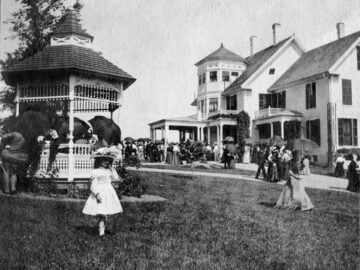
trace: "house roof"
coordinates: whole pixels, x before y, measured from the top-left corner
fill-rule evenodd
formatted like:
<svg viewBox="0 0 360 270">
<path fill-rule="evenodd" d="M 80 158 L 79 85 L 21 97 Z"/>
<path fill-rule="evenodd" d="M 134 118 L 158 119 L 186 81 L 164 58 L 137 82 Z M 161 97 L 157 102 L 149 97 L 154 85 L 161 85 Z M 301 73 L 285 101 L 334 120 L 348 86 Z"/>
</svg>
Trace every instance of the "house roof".
<svg viewBox="0 0 360 270">
<path fill-rule="evenodd" d="M 42 51 L 17 63 L 1 73 L 6 83 L 12 85 L 16 81 L 17 77 L 20 73 L 30 73 L 44 71 L 48 72 L 69 71 L 77 71 L 81 73 L 88 73 L 107 78 L 114 79 L 120 81 L 126 81 L 127 83 L 125 88 L 135 81 L 133 77 L 104 58 L 98 53 L 91 49 L 73 45 L 65 45 L 61 46 L 49 46 Z"/>
<path fill-rule="evenodd" d="M 344 37 L 337 40 L 314 49 L 309 51 L 305 53 L 283 74 L 274 84 L 270 89 L 274 89 L 295 81 L 303 79 L 319 74 L 329 71 L 336 62 L 349 48 L 355 41 L 359 39 L 360 35 L 360 31 Z"/>
<path fill-rule="evenodd" d="M 222 43 L 221 44 L 220 48 L 210 54 L 195 64 L 197 66 L 199 66 L 204 63 L 210 61 L 216 61 L 223 60 L 235 62 L 244 62 L 245 60 L 244 58 L 232 52 L 224 47 Z"/>
<path fill-rule="evenodd" d="M 59 37 L 71 35 L 71 34 L 74 35 L 91 38 L 93 41 L 93 37 L 84 30 L 82 28 L 80 24 L 80 20 L 79 20 L 75 11 L 71 10 L 69 10 L 60 20 L 58 24 L 52 34 L 52 36 Z"/>
<path fill-rule="evenodd" d="M 269 58 L 273 55 L 289 40 L 294 36 L 290 36 L 274 45 L 272 45 L 260 51 L 253 55 L 246 58 L 246 60 L 248 64 L 246 70 L 229 86 L 227 88 L 224 92 L 225 96 L 228 91 L 231 91 L 232 88 L 236 86 L 240 86 L 264 64 Z"/>
</svg>

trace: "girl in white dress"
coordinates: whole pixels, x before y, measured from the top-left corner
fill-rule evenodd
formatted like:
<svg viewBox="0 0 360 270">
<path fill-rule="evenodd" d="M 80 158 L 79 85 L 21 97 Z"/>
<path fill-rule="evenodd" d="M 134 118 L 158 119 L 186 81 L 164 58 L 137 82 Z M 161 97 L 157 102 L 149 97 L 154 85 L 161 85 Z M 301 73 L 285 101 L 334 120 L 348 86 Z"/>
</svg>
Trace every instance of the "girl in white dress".
<svg viewBox="0 0 360 270">
<path fill-rule="evenodd" d="M 91 193 L 85 204 L 83 210 L 83 214 L 89 215 L 97 217 L 99 229 L 99 235 L 102 236 L 105 234 L 105 223 L 107 216 L 117 214 L 123 212 L 120 202 L 115 190 L 112 185 L 112 181 L 119 181 L 120 179 L 116 171 L 112 168 L 112 164 L 114 157 L 110 156 L 98 155 L 100 156 L 94 156 L 95 160 L 94 168 L 95 168 L 91 174 L 91 185 L 90 189 Z"/>
</svg>

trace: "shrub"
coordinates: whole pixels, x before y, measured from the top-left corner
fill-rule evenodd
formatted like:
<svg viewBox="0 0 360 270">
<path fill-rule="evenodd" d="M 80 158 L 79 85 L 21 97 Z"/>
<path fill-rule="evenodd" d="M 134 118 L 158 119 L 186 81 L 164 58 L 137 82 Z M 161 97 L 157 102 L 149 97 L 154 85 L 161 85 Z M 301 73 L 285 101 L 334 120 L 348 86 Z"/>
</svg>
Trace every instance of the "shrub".
<svg viewBox="0 0 360 270">
<path fill-rule="evenodd" d="M 122 195 L 129 196 L 133 196 L 138 197 L 140 198 L 145 192 L 147 187 L 139 176 L 135 176 L 131 174 L 130 174 L 126 168 L 126 163 L 124 163 L 116 168 L 119 175 L 122 179 L 118 187 L 118 193 L 121 197 Z"/>
</svg>

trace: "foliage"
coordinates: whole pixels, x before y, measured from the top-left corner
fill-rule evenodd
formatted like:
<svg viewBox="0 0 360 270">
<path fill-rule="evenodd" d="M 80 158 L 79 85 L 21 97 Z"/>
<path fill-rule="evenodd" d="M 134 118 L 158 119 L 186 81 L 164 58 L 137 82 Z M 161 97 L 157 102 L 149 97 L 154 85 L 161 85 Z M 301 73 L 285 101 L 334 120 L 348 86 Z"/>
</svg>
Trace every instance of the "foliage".
<svg viewBox="0 0 360 270">
<path fill-rule="evenodd" d="M 248 138 L 250 133 L 249 126 L 250 128 L 250 118 L 247 112 L 243 111 L 242 111 L 238 114 L 237 119 L 237 140 L 239 152 L 240 160 L 242 160 L 242 156 L 245 151 L 244 149 L 245 145 L 245 138 Z"/>
<path fill-rule="evenodd" d="M 20 3 L 20 8 L 16 11 L 12 13 L 12 17 L 4 22 L 10 25 L 10 30 L 12 33 L 8 38 L 18 41 L 18 47 L 12 52 L 6 52 L 6 59 L 0 61 L 0 65 L 3 71 L 17 62 L 31 56 L 44 49 L 49 44 L 50 36 L 54 27 L 59 21 L 65 11 L 64 0 L 41 0 L 37 1 L 31 0 L 16 0 L 16 2 Z M 2 104 L 2 109 L 14 109 L 14 104 L 15 92 L 13 88 L 5 88 L 0 95 L 0 104 Z M 82 4 L 77 0 L 73 7 L 76 12 L 81 12 Z"/>
<path fill-rule="evenodd" d="M 143 182 L 141 177 L 130 174 L 126 168 L 126 163 L 122 163 L 121 165 L 116 168 L 117 171 L 122 180 L 123 181 L 119 184 L 118 191 L 119 195 L 132 196 L 138 197 L 140 198 L 145 192 L 147 187 Z"/>
</svg>

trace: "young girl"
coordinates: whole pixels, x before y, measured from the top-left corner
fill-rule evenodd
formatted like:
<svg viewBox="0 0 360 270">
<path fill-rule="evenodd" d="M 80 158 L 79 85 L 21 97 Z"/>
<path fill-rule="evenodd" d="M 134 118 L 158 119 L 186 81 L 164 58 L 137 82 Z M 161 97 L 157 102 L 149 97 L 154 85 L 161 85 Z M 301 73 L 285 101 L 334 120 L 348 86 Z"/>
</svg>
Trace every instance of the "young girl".
<svg viewBox="0 0 360 270">
<path fill-rule="evenodd" d="M 90 186 L 91 193 L 83 209 L 83 214 L 89 215 L 97 217 L 99 229 L 99 236 L 103 236 L 105 233 L 105 222 L 108 215 L 113 215 L 119 213 L 123 211 L 119 200 L 115 190 L 110 182 L 119 180 L 119 177 L 116 171 L 112 167 L 112 163 L 115 156 L 103 155 L 98 155 L 94 155 L 95 160 L 94 169 L 91 175 L 91 188 Z"/>
<path fill-rule="evenodd" d="M 305 190 L 305 188 L 299 176 L 299 172 L 295 162 L 293 162 L 292 167 L 289 171 L 287 178 L 287 181 L 284 187 L 276 204 L 275 208 L 281 208 L 300 209 L 304 211 L 313 209 L 314 207 L 312 203 Z"/>
</svg>

